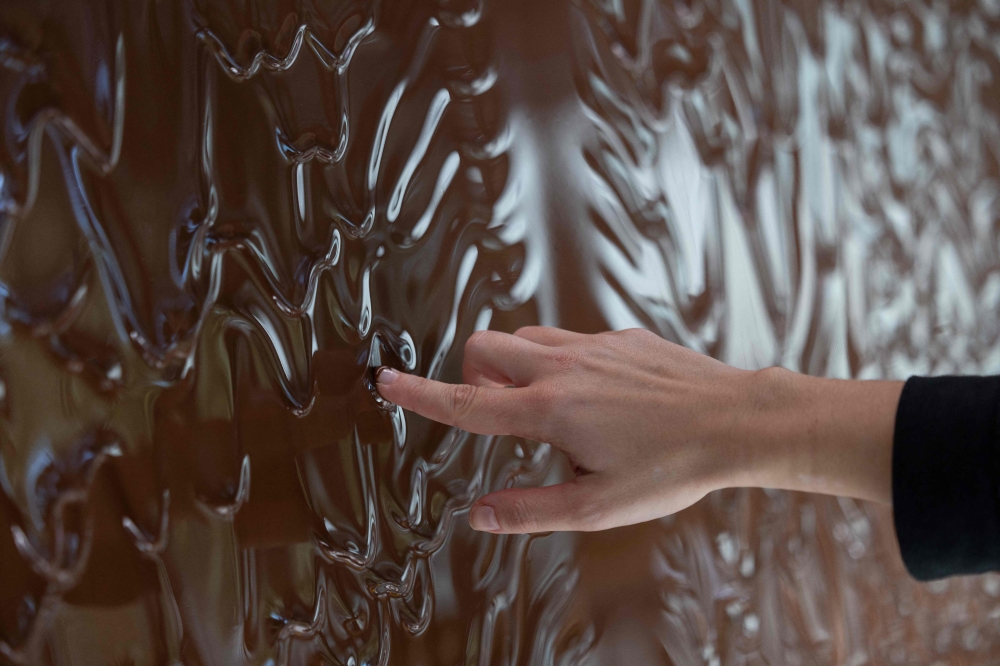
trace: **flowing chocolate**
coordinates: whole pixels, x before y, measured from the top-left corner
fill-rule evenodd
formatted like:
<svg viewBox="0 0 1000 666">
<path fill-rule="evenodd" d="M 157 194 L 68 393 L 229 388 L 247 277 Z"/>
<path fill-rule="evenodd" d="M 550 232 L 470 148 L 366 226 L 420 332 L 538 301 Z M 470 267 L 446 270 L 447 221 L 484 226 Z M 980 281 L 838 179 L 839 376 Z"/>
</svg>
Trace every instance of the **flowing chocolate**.
<svg viewBox="0 0 1000 666">
<path fill-rule="evenodd" d="M 640 326 L 744 368 L 778 364 L 814 374 L 863 377 L 1000 372 L 999 113 L 996 3 L 679 0 L 424 0 L 100 2 L 4 0 L 0 13 L 0 664 L 613 664 L 986 663 L 1000 656 L 1000 577 L 994 575 L 918 585 L 902 569 L 888 511 L 850 500 L 747 490 L 722 490 L 675 517 L 604 533 L 514 537 L 475 533 L 466 526 L 469 503 L 492 488 L 554 481 L 571 474 L 562 456 L 545 444 L 469 435 L 402 412 L 376 397 L 372 372 L 384 364 L 450 381 L 460 379 L 462 343 L 473 330 L 543 323 L 586 332 Z"/>
</svg>

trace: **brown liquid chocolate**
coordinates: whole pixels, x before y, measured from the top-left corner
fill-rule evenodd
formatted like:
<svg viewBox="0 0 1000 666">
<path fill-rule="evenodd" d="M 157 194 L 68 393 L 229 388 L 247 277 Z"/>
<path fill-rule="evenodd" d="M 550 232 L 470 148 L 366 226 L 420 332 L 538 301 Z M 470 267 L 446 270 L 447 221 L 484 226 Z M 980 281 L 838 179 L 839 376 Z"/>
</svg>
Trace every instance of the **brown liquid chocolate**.
<svg viewBox="0 0 1000 666">
<path fill-rule="evenodd" d="M 478 327 L 505 331 L 537 322 L 587 332 L 638 326 L 745 368 L 779 364 L 812 374 L 861 377 L 1000 372 L 999 115 L 996 4 L 702 0 L 456 0 L 93 2 L 3 0 L 0 20 L 0 664 L 861 664 L 989 663 L 1000 658 L 1000 576 L 990 575 L 920 585 L 906 577 L 887 510 L 850 500 L 751 490 L 722 490 L 672 518 L 602 533 L 496 537 L 467 528 L 470 501 L 493 488 L 555 481 L 571 474 L 562 454 L 538 443 L 468 435 L 380 403 L 370 382 L 382 364 L 458 382 L 464 341 Z"/>
</svg>

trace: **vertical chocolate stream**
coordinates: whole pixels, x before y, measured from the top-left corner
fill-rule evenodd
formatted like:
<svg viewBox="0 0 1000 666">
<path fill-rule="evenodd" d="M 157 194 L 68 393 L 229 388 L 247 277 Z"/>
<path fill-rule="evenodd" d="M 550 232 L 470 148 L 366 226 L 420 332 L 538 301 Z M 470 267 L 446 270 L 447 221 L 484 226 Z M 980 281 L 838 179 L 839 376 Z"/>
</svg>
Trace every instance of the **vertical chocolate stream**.
<svg viewBox="0 0 1000 666">
<path fill-rule="evenodd" d="M 1000 577 L 992 575 L 921 586 L 904 576 L 887 511 L 849 500 L 750 490 L 720 491 L 675 517 L 605 533 L 496 538 L 467 529 L 467 507 L 481 493 L 508 485 L 549 483 L 570 473 L 562 457 L 545 444 L 474 436 L 425 421 L 380 402 L 372 389 L 372 369 L 385 364 L 455 382 L 461 377 L 461 345 L 473 330 L 540 323 L 587 331 L 640 326 L 745 368 L 777 364 L 820 375 L 867 377 L 1000 372 L 1000 260 L 997 219 L 1000 65 L 993 42 L 1000 16 L 992 5 L 856 2 L 350 0 L 338 3 L 37 3 L 7 0 L 0 13 L 0 664 L 136 663 L 538 664 L 547 663 L 988 663 L 1000 652 Z"/>
</svg>

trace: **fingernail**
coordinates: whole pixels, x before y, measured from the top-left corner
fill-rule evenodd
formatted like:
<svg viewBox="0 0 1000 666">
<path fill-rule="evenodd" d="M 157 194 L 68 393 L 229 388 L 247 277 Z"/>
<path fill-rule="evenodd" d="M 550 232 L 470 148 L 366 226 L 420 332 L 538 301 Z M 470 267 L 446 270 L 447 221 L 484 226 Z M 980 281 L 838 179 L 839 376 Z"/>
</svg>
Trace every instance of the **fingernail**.
<svg viewBox="0 0 1000 666">
<path fill-rule="evenodd" d="M 394 382 L 399 378 L 400 374 L 399 372 L 392 368 L 383 366 L 378 371 L 376 375 L 376 382 L 380 385 L 388 385 Z"/>
<path fill-rule="evenodd" d="M 469 519 L 470 525 L 474 530 L 481 531 L 496 531 L 500 529 L 494 509 L 488 505 L 480 505 L 472 508 Z"/>
</svg>

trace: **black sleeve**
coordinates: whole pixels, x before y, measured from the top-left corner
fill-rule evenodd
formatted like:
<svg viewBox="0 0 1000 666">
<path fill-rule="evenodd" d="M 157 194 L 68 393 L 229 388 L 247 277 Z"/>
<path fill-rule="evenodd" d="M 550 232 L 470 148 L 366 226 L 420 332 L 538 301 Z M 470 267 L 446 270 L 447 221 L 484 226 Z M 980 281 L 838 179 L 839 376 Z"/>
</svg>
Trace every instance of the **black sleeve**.
<svg viewBox="0 0 1000 666">
<path fill-rule="evenodd" d="M 1000 569 L 1000 512 L 998 508 L 998 434 L 998 410 L 1000 406 L 1000 377 L 911 377 L 905 384 L 896 413 L 892 461 L 892 486 L 894 523 L 904 563 L 913 578 L 924 581 L 959 574 L 971 574 Z"/>
</svg>

